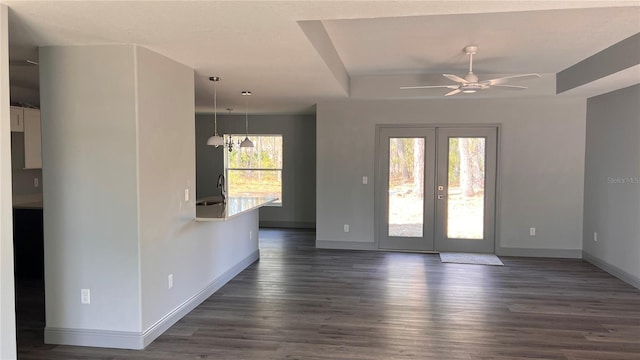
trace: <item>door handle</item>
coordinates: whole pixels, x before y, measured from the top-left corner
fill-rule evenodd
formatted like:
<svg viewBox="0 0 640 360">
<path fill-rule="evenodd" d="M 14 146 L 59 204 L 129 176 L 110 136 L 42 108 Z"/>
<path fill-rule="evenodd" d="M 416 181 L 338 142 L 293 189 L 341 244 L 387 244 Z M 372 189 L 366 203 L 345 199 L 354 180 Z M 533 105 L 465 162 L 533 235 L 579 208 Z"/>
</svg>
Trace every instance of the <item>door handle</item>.
<svg viewBox="0 0 640 360">
<path fill-rule="evenodd" d="M 447 195 L 437 195 L 437 199 L 439 200 L 443 200 L 446 196 Z"/>
</svg>

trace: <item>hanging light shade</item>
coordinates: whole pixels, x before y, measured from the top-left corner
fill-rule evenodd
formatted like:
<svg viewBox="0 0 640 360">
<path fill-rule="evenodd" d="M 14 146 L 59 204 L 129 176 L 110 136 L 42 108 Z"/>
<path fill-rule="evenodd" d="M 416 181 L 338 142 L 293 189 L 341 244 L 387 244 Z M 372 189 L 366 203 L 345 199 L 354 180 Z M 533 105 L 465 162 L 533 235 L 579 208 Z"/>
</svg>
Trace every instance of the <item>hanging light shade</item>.
<svg viewBox="0 0 640 360">
<path fill-rule="evenodd" d="M 253 148 L 254 146 L 253 142 L 247 137 L 245 137 L 245 139 L 241 142 L 240 147 L 243 148 Z"/>
<path fill-rule="evenodd" d="M 220 77 L 211 77 L 208 79 L 214 83 L 214 134 L 210 137 L 209 137 L 207 141 L 207 145 L 218 147 L 220 146 L 224 146 L 225 142 L 223 137 L 218 135 L 217 130 L 217 89 L 216 82 L 220 81 Z"/>
<path fill-rule="evenodd" d="M 248 101 L 250 95 L 251 97 L 251 92 L 249 91 L 243 91 L 241 95 L 246 97 L 246 102 L 245 123 L 245 139 L 240 143 L 240 147 L 243 148 L 253 148 L 254 146 L 253 142 L 248 138 Z"/>
</svg>

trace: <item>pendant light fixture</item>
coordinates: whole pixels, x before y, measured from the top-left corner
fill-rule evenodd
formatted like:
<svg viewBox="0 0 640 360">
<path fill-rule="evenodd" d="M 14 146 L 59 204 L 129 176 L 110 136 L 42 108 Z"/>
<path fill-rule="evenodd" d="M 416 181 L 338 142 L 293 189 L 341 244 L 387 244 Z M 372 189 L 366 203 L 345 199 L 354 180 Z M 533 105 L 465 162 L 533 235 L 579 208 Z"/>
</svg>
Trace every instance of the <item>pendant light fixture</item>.
<svg viewBox="0 0 640 360">
<path fill-rule="evenodd" d="M 248 138 L 248 108 L 249 96 L 251 96 L 251 92 L 249 91 L 242 91 L 242 96 L 246 96 L 246 102 L 245 123 L 245 139 L 240 143 L 240 147 L 243 148 L 253 148 L 254 146 L 253 142 Z"/>
<path fill-rule="evenodd" d="M 209 77 L 209 80 L 214 83 L 214 135 L 208 138 L 207 145 L 214 146 L 217 148 L 225 145 L 224 138 L 218 135 L 217 130 L 217 89 L 216 82 L 220 81 L 220 77 Z"/>
<path fill-rule="evenodd" d="M 233 139 L 231 134 L 228 135 L 228 139 L 225 143 L 226 148 L 227 147 L 229 152 L 232 152 L 234 147 L 234 144 Z M 233 110 L 233 108 L 227 108 L 226 110 L 228 111 L 229 117 L 230 118 L 231 118 L 231 114 Z M 238 141 L 238 145 L 240 143 L 239 139 Z"/>
</svg>

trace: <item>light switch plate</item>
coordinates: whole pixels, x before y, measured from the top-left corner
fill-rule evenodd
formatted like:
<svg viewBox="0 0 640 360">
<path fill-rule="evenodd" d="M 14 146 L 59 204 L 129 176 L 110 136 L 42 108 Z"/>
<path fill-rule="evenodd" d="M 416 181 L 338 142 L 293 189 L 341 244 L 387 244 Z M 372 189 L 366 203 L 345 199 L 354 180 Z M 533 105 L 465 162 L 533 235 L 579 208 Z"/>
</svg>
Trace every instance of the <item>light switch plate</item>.
<svg viewBox="0 0 640 360">
<path fill-rule="evenodd" d="M 368 178 L 367 176 L 363 176 L 362 179 L 362 184 L 366 184 L 364 185 L 368 184 Z"/>
<path fill-rule="evenodd" d="M 184 190 L 184 200 L 185 202 L 189 201 L 189 190 L 188 188 Z"/>
<path fill-rule="evenodd" d="M 90 289 L 81 289 L 81 303 L 84 304 L 90 304 Z"/>
</svg>

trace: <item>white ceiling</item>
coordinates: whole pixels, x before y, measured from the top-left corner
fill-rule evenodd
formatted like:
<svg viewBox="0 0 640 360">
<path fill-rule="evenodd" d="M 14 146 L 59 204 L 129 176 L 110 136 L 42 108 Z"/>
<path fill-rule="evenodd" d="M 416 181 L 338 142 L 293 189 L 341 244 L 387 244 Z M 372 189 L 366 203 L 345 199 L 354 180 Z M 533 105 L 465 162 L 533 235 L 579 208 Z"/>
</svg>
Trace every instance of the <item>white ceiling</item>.
<svg viewBox="0 0 640 360">
<path fill-rule="evenodd" d="M 239 93 L 243 90 L 252 90 L 251 112 L 268 113 L 288 113 L 311 112 L 317 102 L 350 97 L 300 27 L 299 21 L 320 20 L 351 79 L 379 75 L 413 75 L 414 82 L 430 79 L 443 72 L 465 75 L 468 60 L 461 50 L 466 44 L 478 44 L 480 49 L 475 59 L 474 71 L 483 79 L 498 74 L 539 72 L 546 79 L 536 86 L 547 88 L 529 90 L 499 94 L 497 90 L 483 96 L 536 96 L 553 94 L 554 74 L 640 31 L 640 1 L 266 1 L 28 1 L 0 0 L 10 7 L 10 59 L 15 60 L 34 59 L 37 46 L 135 43 L 163 54 L 196 70 L 196 110 L 211 111 L 213 104 L 213 86 L 206 78 L 213 75 L 223 77 L 217 88 L 219 109 L 230 107 L 244 112 L 244 101 Z M 12 66 L 11 80 L 25 87 L 37 87 L 37 67 Z M 395 95 L 415 97 L 441 97 L 441 89 Z M 389 91 L 397 89 L 397 83 L 390 81 Z M 377 82 L 376 87 L 385 87 L 385 82 Z"/>
</svg>

